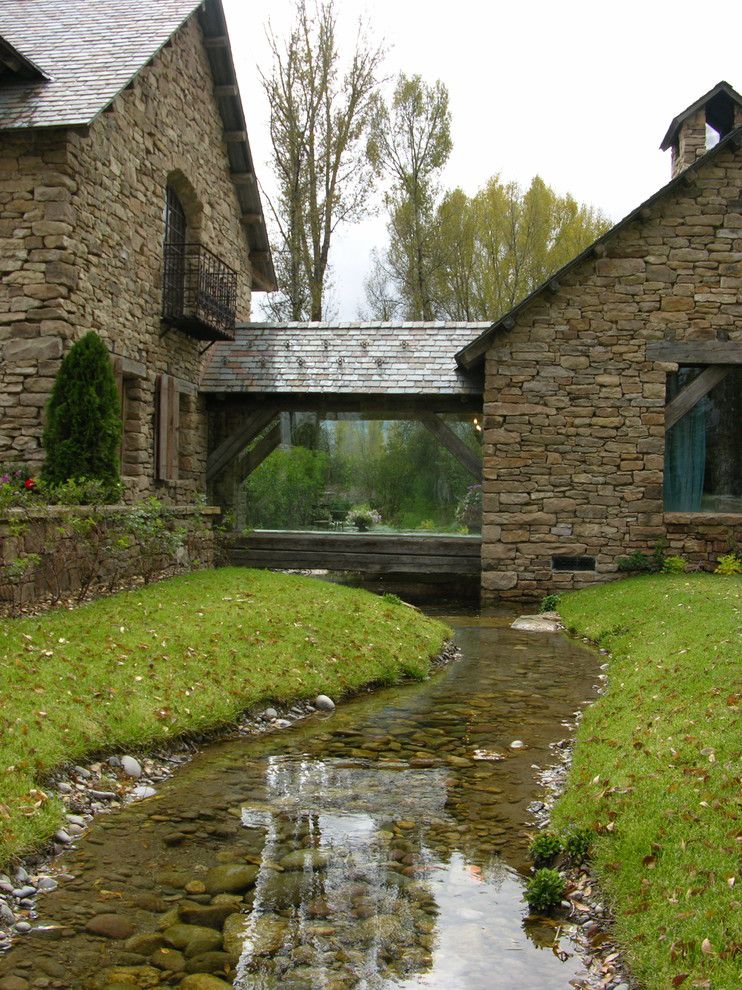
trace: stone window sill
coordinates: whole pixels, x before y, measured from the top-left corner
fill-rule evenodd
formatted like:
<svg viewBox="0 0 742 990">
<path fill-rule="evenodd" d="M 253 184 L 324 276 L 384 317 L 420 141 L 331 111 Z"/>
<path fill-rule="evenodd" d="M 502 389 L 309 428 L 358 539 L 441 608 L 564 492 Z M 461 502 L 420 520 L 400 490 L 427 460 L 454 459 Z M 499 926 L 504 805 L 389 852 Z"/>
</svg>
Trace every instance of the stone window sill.
<svg viewBox="0 0 742 990">
<path fill-rule="evenodd" d="M 702 512 L 692 513 L 670 512 L 663 515 L 664 522 L 668 523 L 694 525 L 706 523 L 721 525 L 719 524 L 742 525 L 742 513 L 724 513 Z"/>
</svg>

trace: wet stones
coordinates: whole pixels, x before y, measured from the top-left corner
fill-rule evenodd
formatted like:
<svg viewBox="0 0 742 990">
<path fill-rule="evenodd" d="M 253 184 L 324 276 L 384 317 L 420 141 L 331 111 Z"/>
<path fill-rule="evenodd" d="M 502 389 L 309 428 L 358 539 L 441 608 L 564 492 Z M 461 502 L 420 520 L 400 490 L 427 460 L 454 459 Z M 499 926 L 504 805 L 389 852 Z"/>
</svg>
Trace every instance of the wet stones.
<svg viewBox="0 0 742 990">
<path fill-rule="evenodd" d="M 331 712 L 335 710 L 336 706 L 333 700 L 328 695 L 320 694 L 315 698 L 314 705 L 317 710 L 324 712 Z"/>
<path fill-rule="evenodd" d="M 171 947 L 185 951 L 187 955 L 194 956 L 222 948 L 222 937 L 221 933 L 211 928 L 193 925 L 175 924 L 164 930 L 163 934 L 165 942 Z"/>
<path fill-rule="evenodd" d="M 121 768 L 126 775 L 131 778 L 138 779 L 142 774 L 142 768 L 139 762 L 134 758 L 130 756 L 125 756 L 121 758 Z"/>
<path fill-rule="evenodd" d="M 205 879 L 206 889 L 209 894 L 232 893 L 241 893 L 253 887 L 259 870 L 256 866 L 235 864 L 225 864 L 213 868 L 207 872 Z"/>
<path fill-rule="evenodd" d="M 326 868 L 329 861 L 329 857 L 327 853 L 318 849 L 299 849 L 285 855 L 279 861 L 279 865 L 285 870 L 290 871 L 303 870 L 309 868 L 313 870 L 320 870 Z"/>
<path fill-rule="evenodd" d="M 239 911 L 239 900 L 237 904 L 222 904 L 196 905 L 189 904 L 181 906 L 178 910 L 180 918 L 187 924 L 220 930 L 229 916 Z"/>
<path fill-rule="evenodd" d="M 208 974 L 190 974 L 179 985 L 182 990 L 224 990 L 232 985 L 218 978 Z"/>
<path fill-rule="evenodd" d="M 90 919 L 85 926 L 86 931 L 106 938 L 118 940 L 127 939 L 135 933 L 135 927 L 129 920 L 118 915 L 112 913 L 98 915 Z"/>
</svg>

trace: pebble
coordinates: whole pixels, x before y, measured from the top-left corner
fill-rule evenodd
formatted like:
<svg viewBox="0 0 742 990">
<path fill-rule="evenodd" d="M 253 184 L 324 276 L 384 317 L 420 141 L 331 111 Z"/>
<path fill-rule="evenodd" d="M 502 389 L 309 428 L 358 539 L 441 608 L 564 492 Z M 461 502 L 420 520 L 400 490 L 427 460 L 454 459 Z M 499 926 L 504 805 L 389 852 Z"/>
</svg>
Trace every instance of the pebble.
<svg viewBox="0 0 742 990">
<path fill-rule="evenodd" d="M 315 708 L 321 711 L 330 712 L 335 710 L 336 706 L 333 700 L 328 695 L 321 694 L 316 697 L 314 704 Z"/>
<path fill-rule="evenodd" d="M 121 760 L 121 766 L 125 774 L 130 777 L 137 779 L 142 775 L 142 768 L 139 762 L 134 758 L 130 756 L 124 756 Z"/>
<path fill-rule="evenodd" d="M 12 893 L 15 898 L 20 900 L 28 897 L 36 893 L 36 887 L 29 885 L 27 885 L 20 888 L 16 888 Z"/>
<path fill-rule="evenodd" d="M 58 882 L 54 878 L 50 877 L 41 877 L 38 882 L 38 890 L 50 891 L 56 889 L 58 886 Z"/>
<path fill-rule="evenodd" d="M 19 921 L 16 925 L 16 931 L 20 933 L 26 933 L 30 931 L 32 926 L 29 922 L 23 921 Z"/>
<path fill-rule="evenodd" d="M 71 793 L 73 789 L 71 784 L 65 781 L 61 781 L 56 785 L 56 789 L 63 794 L 67 794 Z"/>
<path fill-rule="evenodd" d="M 275 708 L 269 707 L 264 711 L 263 716 L 266 719 L 272 720 L 278 718 L 278 712 Z"/>
<path fill-rule="evenodd" d="M 131 791 L 133 799 L 143 799 L 155 796 L 157 792 L 153 787 L 145 785 L 139 785 Z"/>
<path fill-rule="evenodd" d="M 519 740 L 515 740 L 510 743 L 509 748 L 515 750 L 522 749 L 526 747 L 526 745 L 523 741 Z"/>
<path fill-rule="evenodd" d="M 290 727 L 292 723 L 285 719 L 274 719 L 274 725 L 278 728 L 285 728 Z"/>
<path fill-rule="evenodd" d="M 72 842 L 71 836 L 64 829 L 59 829 L 54 835 L 55 840 L 64 844 L 68 844 Z"/>
</svg>

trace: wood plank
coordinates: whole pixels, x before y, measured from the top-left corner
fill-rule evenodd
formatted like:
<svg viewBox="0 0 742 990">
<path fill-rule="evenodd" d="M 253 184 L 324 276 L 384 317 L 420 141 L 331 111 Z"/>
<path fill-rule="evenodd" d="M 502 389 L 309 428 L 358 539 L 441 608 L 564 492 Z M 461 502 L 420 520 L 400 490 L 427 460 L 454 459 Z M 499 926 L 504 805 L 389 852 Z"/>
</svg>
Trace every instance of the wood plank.
<svg viewBox="0 0 742 990">
<path fill-rule="evenodd" d="M 235 130 L 233 131 L 225 130 L 222 135 L 223 140 L 227 143 L 244 143 L 247 139 L 247 132 L 244 130 Z M 232 176 L 234 182 L 234 175 L 233 177 Z"/>
<path fill-rule="evenodd" d="M 223 48 L 228 46 L 228 35 L 217 35 L 219 36 L 204 37 L 203 41 L 205 49 Z"/>
<path fill-rule="evenodd" d="M 241 484 L 281 443 L 281 428 L 280 423 L 276 423 L 266 435 L 249 451 L 239 460 L 236 466 L 236 479 Z"/>
<path fill-rule="evenodd" d="M 246 212 L 241 215 L 241 223 L 244 225 L 258 225 L 262 223 L 264 219 L 262 213 Z"/>
<path fill-rule="evenodd" d="M 301 554 L 285 551 L 262 555 L 238 551 L 228 551 L 228 558 L 233 565 L 280 569 L 321 569 L 345 571 L 355 570 L 370 573 L 434 573 L 477 574 L 480 570 L 479 558 L 468 559 L 464 558 L 449 560 L 445 558 L 396 555 L 352 554 Z"/>
<path fill-rule="evenodd" d="M 178 476 L 178 442 L 179 420 L 179 402 L 174 379 L 167 374 L 159 374 L 157 381 L 157 444 L 156 473 L 158 480 L 175 481 Z"/>
<path fill-rule="evenodd" d="M 420 421 L 477 481 L 481 481 L 482 473 L 482 462 L 480 457 L 465 444 L 463 440 L 438 416 L 430 412 L 419 415 Z"/>
<path fill-rule="evenodd" d="M 482 541 L 480 536 L 444 537 L 431 536 L 413 537 L 394 534 L 362 534 L 326 532 L 309 533 L 305 532 L 274 532 L 255 531 L 249 534 L 235 534 L 230 537 L 230 545 L 238 549 L 256 548 L 268 552 L 272 549 L 287 549 L 311 552 L 323 551 L 360 553 L 367 552 L 395 554 L 399 553 L 444 556 L 479 556 Z"/>
<path fill-rule="evenodd" d="M 665 408 L 665 427 L 668 431 L 684 416 L 712 389 L 729 374 L 732 368 L 728 366 L 718 365 L 713 365 L 708 367 L 695 379 L 682 390 Z"/>
<path fill-rule="evenodd" d="M 720 364 L 725 365 L 737 365 L 742 364 L 742 342 L 724 341 L 692 341 L 684 342 L 654 341 L 648 343 L 646 347 L 646 359 L 662 362 L 683 364 L 710 365 Z"/>
<path fill-rule="evenodd" d="M 214 86 L 214 92 L 217 97 L 237 96 L 239 92 L 237 84 L 220 84 Z"/>
<path fill-rule="evenodd" d="M 250 442 L 261 432 L 265 429 L 276 415 L 277 409 L 274 404 L 267 404 L 249 415 L 242 425 L 221 443 L 207 458 L 206 475 L 206 480 L 210 482 L 221 473 L 234 458 L 239 455 Z"/>
</svg>

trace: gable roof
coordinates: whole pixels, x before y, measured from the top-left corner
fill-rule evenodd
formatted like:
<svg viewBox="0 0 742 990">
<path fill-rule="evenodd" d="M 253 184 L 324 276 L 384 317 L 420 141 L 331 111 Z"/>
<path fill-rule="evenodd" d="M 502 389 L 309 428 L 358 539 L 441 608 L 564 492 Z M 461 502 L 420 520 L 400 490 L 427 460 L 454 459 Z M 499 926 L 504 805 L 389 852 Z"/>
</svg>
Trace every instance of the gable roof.
<svg viewBox="0 0 742 990">
<path fill-rule="evenodd" d="M 225 130 L 232 133 L 227 149 L 241 211 L 252 220 L 246 227 L 253 268 L 259 279 L 256 289 L 275 289 L 275 277 L 262 210 L 221 0 L 27 0 L 0 0 L 0 41 L 40 70 L 39 76 L 0 84 L 0 130 L 90 125 L 196 11 L 207 43 L 207 53 L 215 84 L 221 87 L 215 93 Z"/>
<path fill-rule="evenodd" d="M 738 126 L 716 145 L 641 204 L 584 250 L 551 275 L 532 292 L 508 312 L 502 315 L 474 340 L 456 353 L 455 358 L 460 367 L 465 370 L 472 370 L 482 361 L 496 333 L 501 329 L 512 330 L 516 318 L 534 302 L 542 297 L 544 293 L 558 291 L 560 280 L 586 261 L 596 256 L 602 256 L 606 245 L 622 230 L 634 220 L 645 220 L 652 206 L 692 180 L 693 175 L 712 161 L 727 148 L 737 149 L 742 143 L 742 126 Z"/>
<path fill-rule="evenodd" d="M 734 126 L 734 114 L 729 114 L 729 107 L 733 107 L 735 103 L 742 109 L 742 96 L 729 84 L 722 80 L 706 94 L 698 99 L 681 113 L 674 117 L 660 146 L 663 151 L 671 147 L 675 141 L 681 125 L 701 108 L 706 106 L 706 115 L 708 123 L 724 137 Z"/>
<path fill-rule="evenodd" d="M 452 349 L 472 341 L 490 323 L 441 322 L 428 323 L 257 323 L 238 326 L 234 341 L 213 344 L 201 378 L 200 391 L 215 393 L 310 393 L 456 396 L 480 396 L 482 392 L 481 376 L 467 374 L 457 367 L 452 357 Z"/>
</svg>

